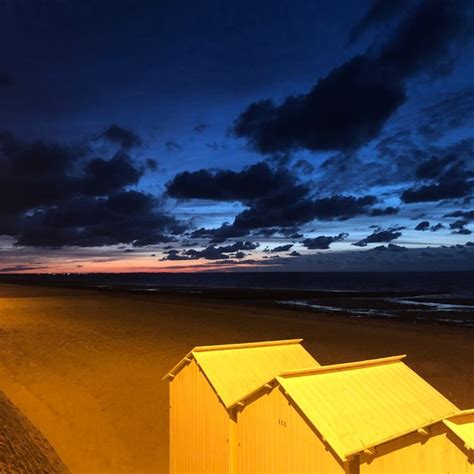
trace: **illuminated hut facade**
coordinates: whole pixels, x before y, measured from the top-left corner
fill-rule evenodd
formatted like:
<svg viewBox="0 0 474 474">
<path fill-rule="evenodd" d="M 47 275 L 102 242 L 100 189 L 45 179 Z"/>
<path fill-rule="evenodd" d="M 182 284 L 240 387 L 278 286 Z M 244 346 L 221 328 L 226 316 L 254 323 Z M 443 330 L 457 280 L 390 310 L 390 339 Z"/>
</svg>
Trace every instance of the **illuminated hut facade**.
<svg viewBox="0 0 474 474">
<path fill-rule="evenodd" d="M 240 400 L 244 398 L 283 371 L 320 366 L 303 347 L 300 339 L 292 340 L 200 347 L 196 347 L 164 377 L 169 380 L 170 416 L 170 473 L 215 473 L 236 472 L 237 454 L 238 450 L 237 441 L 236 412 Z"/>
<path fill-rule="evenodd" d="M 310 473 L 319 472 L 327 474 L 346 473 L 463 473 L 472 472 L 472 459 L 469 454 L 472 443 L 472 414 L 459 415 L 459 409 L 402 362 L 403 356 L 387 358 L 287 372 L 269 382 L 240 403 L 237 418 L 237 435 L 239 442 L 237 454 L 237 470 L 241 473 Z M 459 441 L 452 441 L 456 435 Z"/>
</svg>

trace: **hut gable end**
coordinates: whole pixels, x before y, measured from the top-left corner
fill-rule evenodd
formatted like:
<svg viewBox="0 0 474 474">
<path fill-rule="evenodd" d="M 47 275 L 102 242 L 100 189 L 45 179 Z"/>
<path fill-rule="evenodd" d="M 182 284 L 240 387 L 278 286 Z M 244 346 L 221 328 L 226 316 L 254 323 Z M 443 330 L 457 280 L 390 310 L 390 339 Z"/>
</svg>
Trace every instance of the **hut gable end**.
<svg viewBox="0 0 474 474">
<path fill-rule="evenodd" d="M 180 370 L 188 364 L 191 359 L 195 361 L 226 408 L 230 408 L 239 401 L 282 372 L 296 368 L 304 368 L 319 367 L 318 363 L 301 345 L 301 339 L 215 346 L 197 346 L 164 377 L 172 380 Z"/>
<path fill-rule="evenodd" d="M 446 427 L 462 441 L 465 449 L 471 451 L 471 454 L 474 455 L 474 409 L 469 410 L 465 410 L 457 413 L 445 420 L 443 422 Z"/>
</svg>

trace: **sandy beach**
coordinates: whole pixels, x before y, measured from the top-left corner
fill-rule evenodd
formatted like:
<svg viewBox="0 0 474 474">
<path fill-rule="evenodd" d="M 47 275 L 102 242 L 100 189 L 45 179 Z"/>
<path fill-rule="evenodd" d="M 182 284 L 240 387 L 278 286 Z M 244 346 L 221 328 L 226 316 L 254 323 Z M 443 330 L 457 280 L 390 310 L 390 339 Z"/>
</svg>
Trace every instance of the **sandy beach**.
<svg viewBox="0 0 474 474">
<path fill-rule="evenodd" d="M 232 299 L 166 294 L 146 294 L 32 286 L 0 285 L 0 388 L 46 437 L 72 473 L 129 472 L 145 473 L 168 472 L 168 411 L 167 386 L 160 378 L 194 345 L 202 345 L 303 337 L 304 345 L 322 365 L 406 353 L 408 364 L 461 408 L 474 407 L 472 371 L 474 357 L 472 329 L 338 316 L 303 312 L 293 308 L 278 308 L 266 303 L 239 302 Z"/>
</svg>

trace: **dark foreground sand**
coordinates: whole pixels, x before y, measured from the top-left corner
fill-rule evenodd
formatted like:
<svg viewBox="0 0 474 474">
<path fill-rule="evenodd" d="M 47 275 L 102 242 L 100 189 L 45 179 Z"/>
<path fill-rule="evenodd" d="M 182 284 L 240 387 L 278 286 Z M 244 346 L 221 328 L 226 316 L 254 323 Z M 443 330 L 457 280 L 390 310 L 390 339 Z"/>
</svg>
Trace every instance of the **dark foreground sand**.
<svg viewBox="0 0 474 474">
<path fill-rule="evenodd" d="M 2 392 L 0 392 L 0 473 L 12 473 L 35 474 L 39 473 L 58 474 L 63 474 L 67 473 L 67 468 L 61 461 L 55 451 L 44 437 Z"/>
<path fill-rule="evenodd" d="M 166 472 L 168 467 L 168 414 L 167 385 L 161 381 L 161 376 L 195 345 L 303 337 L 305 347 L 323 364 L 408 353 L 407 363 L 461 408 L 474 407 L 472 368 L 474 360 L 473 329 L 360 319 L 310 314 L 259 303 L 252 304 L 201 297 L 97 292 L 99 291 L 0 285 L 0 388 L 46 437 L 72 472 Z"/>
</svg>

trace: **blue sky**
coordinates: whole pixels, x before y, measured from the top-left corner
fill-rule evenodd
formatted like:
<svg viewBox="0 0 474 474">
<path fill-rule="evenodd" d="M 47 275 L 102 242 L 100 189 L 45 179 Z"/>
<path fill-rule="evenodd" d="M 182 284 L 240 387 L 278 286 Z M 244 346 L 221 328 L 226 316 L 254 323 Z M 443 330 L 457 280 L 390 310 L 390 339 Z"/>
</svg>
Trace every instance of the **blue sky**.
<svg viewBox="0 0 474 474">
<path fill-rule="evenodd" d="M 4 171 L 0 212 L 0 271 L 64 271 L 257 270 L 408 269 L 469 269 L 474 262 L 472 197 L 474 186 L 474 115 L 472 9 L 469 1 L 406 0 L 254 2 L 159 2 L 47 0 L 43 2 L 0 0 L 0 88 L 0 159 Z"/>
</svg>

